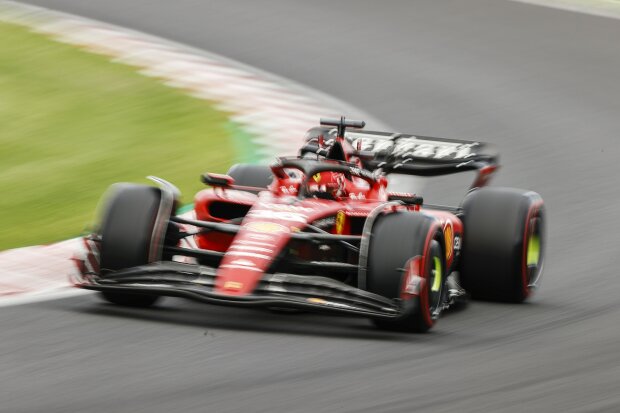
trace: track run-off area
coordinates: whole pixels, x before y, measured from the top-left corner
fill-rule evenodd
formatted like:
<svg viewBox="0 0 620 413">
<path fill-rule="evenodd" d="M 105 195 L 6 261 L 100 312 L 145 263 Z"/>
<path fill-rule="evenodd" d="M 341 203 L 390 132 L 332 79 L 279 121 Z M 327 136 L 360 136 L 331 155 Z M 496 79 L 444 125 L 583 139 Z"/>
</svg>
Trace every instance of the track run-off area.
<svg viewBox="0 0 620 413">
<path fill-rule="evenodd" d="M 133 67 L 140 73 L 196 98 L 205 100 L 224 113 L 229 114 L 230 124 L 239 129 L 235 143 L 239 161 L 268 163 L 277 155 L 292 155 L 296 153 L 305 131 L 322 116 L 335 116 L 346 111 L 365 118 L 369 117 L 351 106 L 319 92 L 218 55 L 176 43 L 165 39 L 87 18 L 11 1 L 0 1 L 0 22 L 14 23 L 50 38 L 108 58 L 112 61 Z M 84 292 L 69 287 L 68 276 L 76 271 L 69 258 L 82 249 L 82 243 L 78 238 L 48 245 L 38 245 L 14 249 L 0 252 L 0 306 L 12 305 L 80 294 Z M 221 159 L 221 163 L 231 163 L 232 159 Z M 377 127 L 382 128 L 380 122 L 371 120 Z M 184 199 L 191 199 L 191 194 Z"/>
<path fill-rule="evenodd" d="M 222 0 L 209 2 L 149 0 L 117 1 L 40 0 L 31 3 L 140 31 L 239 61 L 355 105 L 397 131 L 494 142 L 500 149 L 503 166 L 494 184 L 534 189 L 545 198 L 549 226 L 548 253 L 542 287 L 530 302 L 518 306 L 473 302 L 465 310 L 448 313 L 428 335 L 380 333 L 364 320 L 304 314 L 293 315 L 207 306 L 170 298 L 153 310 L 126 310 L 106 304 L 89 295 L 2 308 L 0 351 L 0 411 L 15 412 L 125 412 L 194 411 L 311 412 L 492 411 L 597 412 L 616 411 L 620 405 L 620 359 L 619 354 L 620 284 L 617 280 L 620 194 L 617 189 L 620 124 L 620 20 L 507 1 L 356 1 Z"/>
</svg>

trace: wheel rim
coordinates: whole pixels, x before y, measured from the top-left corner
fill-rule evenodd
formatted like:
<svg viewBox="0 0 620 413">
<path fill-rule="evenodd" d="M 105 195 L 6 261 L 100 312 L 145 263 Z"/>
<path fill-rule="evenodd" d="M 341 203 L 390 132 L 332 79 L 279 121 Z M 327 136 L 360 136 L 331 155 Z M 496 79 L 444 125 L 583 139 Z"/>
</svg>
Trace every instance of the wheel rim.
<svg viewBox="0 0 620 413">
<path fill-rule="evenodd" d="M 430 269 L 428 275 L 428 290 L 429 308 L 432 318 L 435 319 L 438 317 L 441 310 L 441 303 L 443 280 L 443 265 L 441 257 L 441 249 L 436 241 L 434 241 L 431 251 Z"/>
<path fill-rule="evenodd" d="M 441 284 L 442 268 L 440 257 L 434 256 L 433 259 L 432 280 L 431 292 L 435 293 L 440 291 Z"/>
<path fill-rule="evenodd" d="M 527 267 L 537 267 L 539 263 L 540 257 L 540 236 L 535 234 L 531 234 L 528 240 L 528 243 L 526 257 Z"/>
<path fill-rule="evenodd" d="M 531 218 L 529 221 L 529 226 L 528 235 L 526 240 L 525 263 L 526 268 L 527 288 L 529 289 L 536 288 L 541 276 L 544 260 L 543 230 L 542 215 L 540 211 L 537 211 Z"/>
</svg>

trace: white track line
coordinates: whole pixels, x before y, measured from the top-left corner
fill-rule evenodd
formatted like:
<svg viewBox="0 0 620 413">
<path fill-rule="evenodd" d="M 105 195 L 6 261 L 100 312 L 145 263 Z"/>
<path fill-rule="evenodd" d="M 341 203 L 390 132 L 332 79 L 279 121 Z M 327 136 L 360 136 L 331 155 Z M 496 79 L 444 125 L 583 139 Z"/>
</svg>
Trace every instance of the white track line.
<svg viewBox="0 0 620 413">
<path fill-rule="evenodd" d="M 574 12 L 593 15 L 601 17 L 620 19 L 620 0 L 512 0 L 518 2 L 541 6 Z"/>
<path fill-rule="evenodd" d="M 249 134 L 263 160 L 270 161 L 277 154 L 296 154 L 306 129 L 317 124 L 319 116 L 347 116 L 365 119 L 370 126 L 379 129 L 388 129 L 360 110 L 320 92 L 221 56 L 140 32 L 77 16 L 10 1 L 0 0 L 0 21 L 23 25 L 36 32 L 45 34 L 58 41 L 74 45 L 94 53 L 104 55 L 115 61 L 136 67 L 140 73 L 161 80 L 164 84 L 181 89 L 195 97 L 211 101 L 219 109 L 225 112 Z M 68 288 L 68 277 L 75 269 L 70 257 L 81 250 L 83 243 L 76 239 L 48 246 L 36 246 L 0 252 L 0 306 L 20 304 L 69 296 L 82 292 Z"/>
</svg>

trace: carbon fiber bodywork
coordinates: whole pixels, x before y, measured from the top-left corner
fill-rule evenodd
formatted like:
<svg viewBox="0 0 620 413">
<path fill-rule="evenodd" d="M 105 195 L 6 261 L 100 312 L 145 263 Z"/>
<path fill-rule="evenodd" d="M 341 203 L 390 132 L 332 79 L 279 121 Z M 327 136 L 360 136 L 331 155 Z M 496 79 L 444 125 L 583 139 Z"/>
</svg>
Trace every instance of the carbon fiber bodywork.
<svg viewBox="0 0 620 413">
<path fill-rule="evenodd" d="M 396 318 L 400 314 L 400 300 L 392 300 L 354 287 L 327 277 L 298 275 L 282 273 L 266 274 L 251 295 L 239 296 L 223 295 L 215 292 L 216 270 L 207 266 L 174 262 L 157 262 L 110 273 L 103 277 L 95 275 L 85 275 L 79 283 L 81 288 L 102 291 L 113 291 L 183 297 L 212 304 L 225 305 L 265 307 L 285 307 L 306 309 L 314 311 L 338 313 L 342 314 L 376 318 Z"/>
</svg>

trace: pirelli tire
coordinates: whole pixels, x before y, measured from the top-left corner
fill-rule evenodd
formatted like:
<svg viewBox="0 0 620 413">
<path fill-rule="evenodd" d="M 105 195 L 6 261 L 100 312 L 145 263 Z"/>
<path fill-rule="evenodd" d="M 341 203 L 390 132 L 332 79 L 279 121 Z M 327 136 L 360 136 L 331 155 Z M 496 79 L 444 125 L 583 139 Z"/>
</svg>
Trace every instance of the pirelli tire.
<svg viewBox="0 0 620 413">
<path fill-rule="evenodd" d="M 395 320 L 378 319 L 372 320 L 378 328 L 389 330 L 413 332 L 426 332 L 434 325 L 444 306 L 446 289 L 445 284 L 446 277 L 443 233 L 437 220 L 421 213 L 407 212 L 397 212 L 379 216 L 373 225 L 368 246 L 366 269 L 366 282 L 368 291 L 390 298 L 402 300 L 402 315 Z M 408 285 L 416 290 L 407 292 Z M 413 271 L 415 263 L 417 270 Z"/>
<path fill-rule="evenodd" d="M 518 189 L 489 187 L 478 189 L 468 194 L 462 203 L 464 232 L 462 244 L 460 272 L 460 282 L 474 299 L 504 302 L 521 302 L 528 298 L 539 284 L 544 262 L 545 242 L 545 212 L 543 200 L 538 193 Z"/>
<path fill-rule="evenodd" d="M 101 243 L 100 256 L 101 278 L 114 271 L 141 265 L 160 260 L 170 217 L 172 205 L 164 205 L 171 201 L 161 200 L 164 195 L 161 189 L 145 185 L 129 184 L 117 184 L 112 187 L 109 198 L 105 206 L 100 227 Z M 161 297 L 153 295 L 125 293 L 108 290 L 101 293 L 102 297 L 109 302 L 120 305 L 136 307 L 145 307 L 153 305 Z"/>
<path fill-rule="evenodd" d="M 228 170 L 227 175 L 231 176 L 235 181 L 235 185 L 260 188 L 265 189 L 270 185 L 273 179 L 273 175 L 270 167 L 262 165 L 244 164 L 235 164 Z"/>
</svg>

